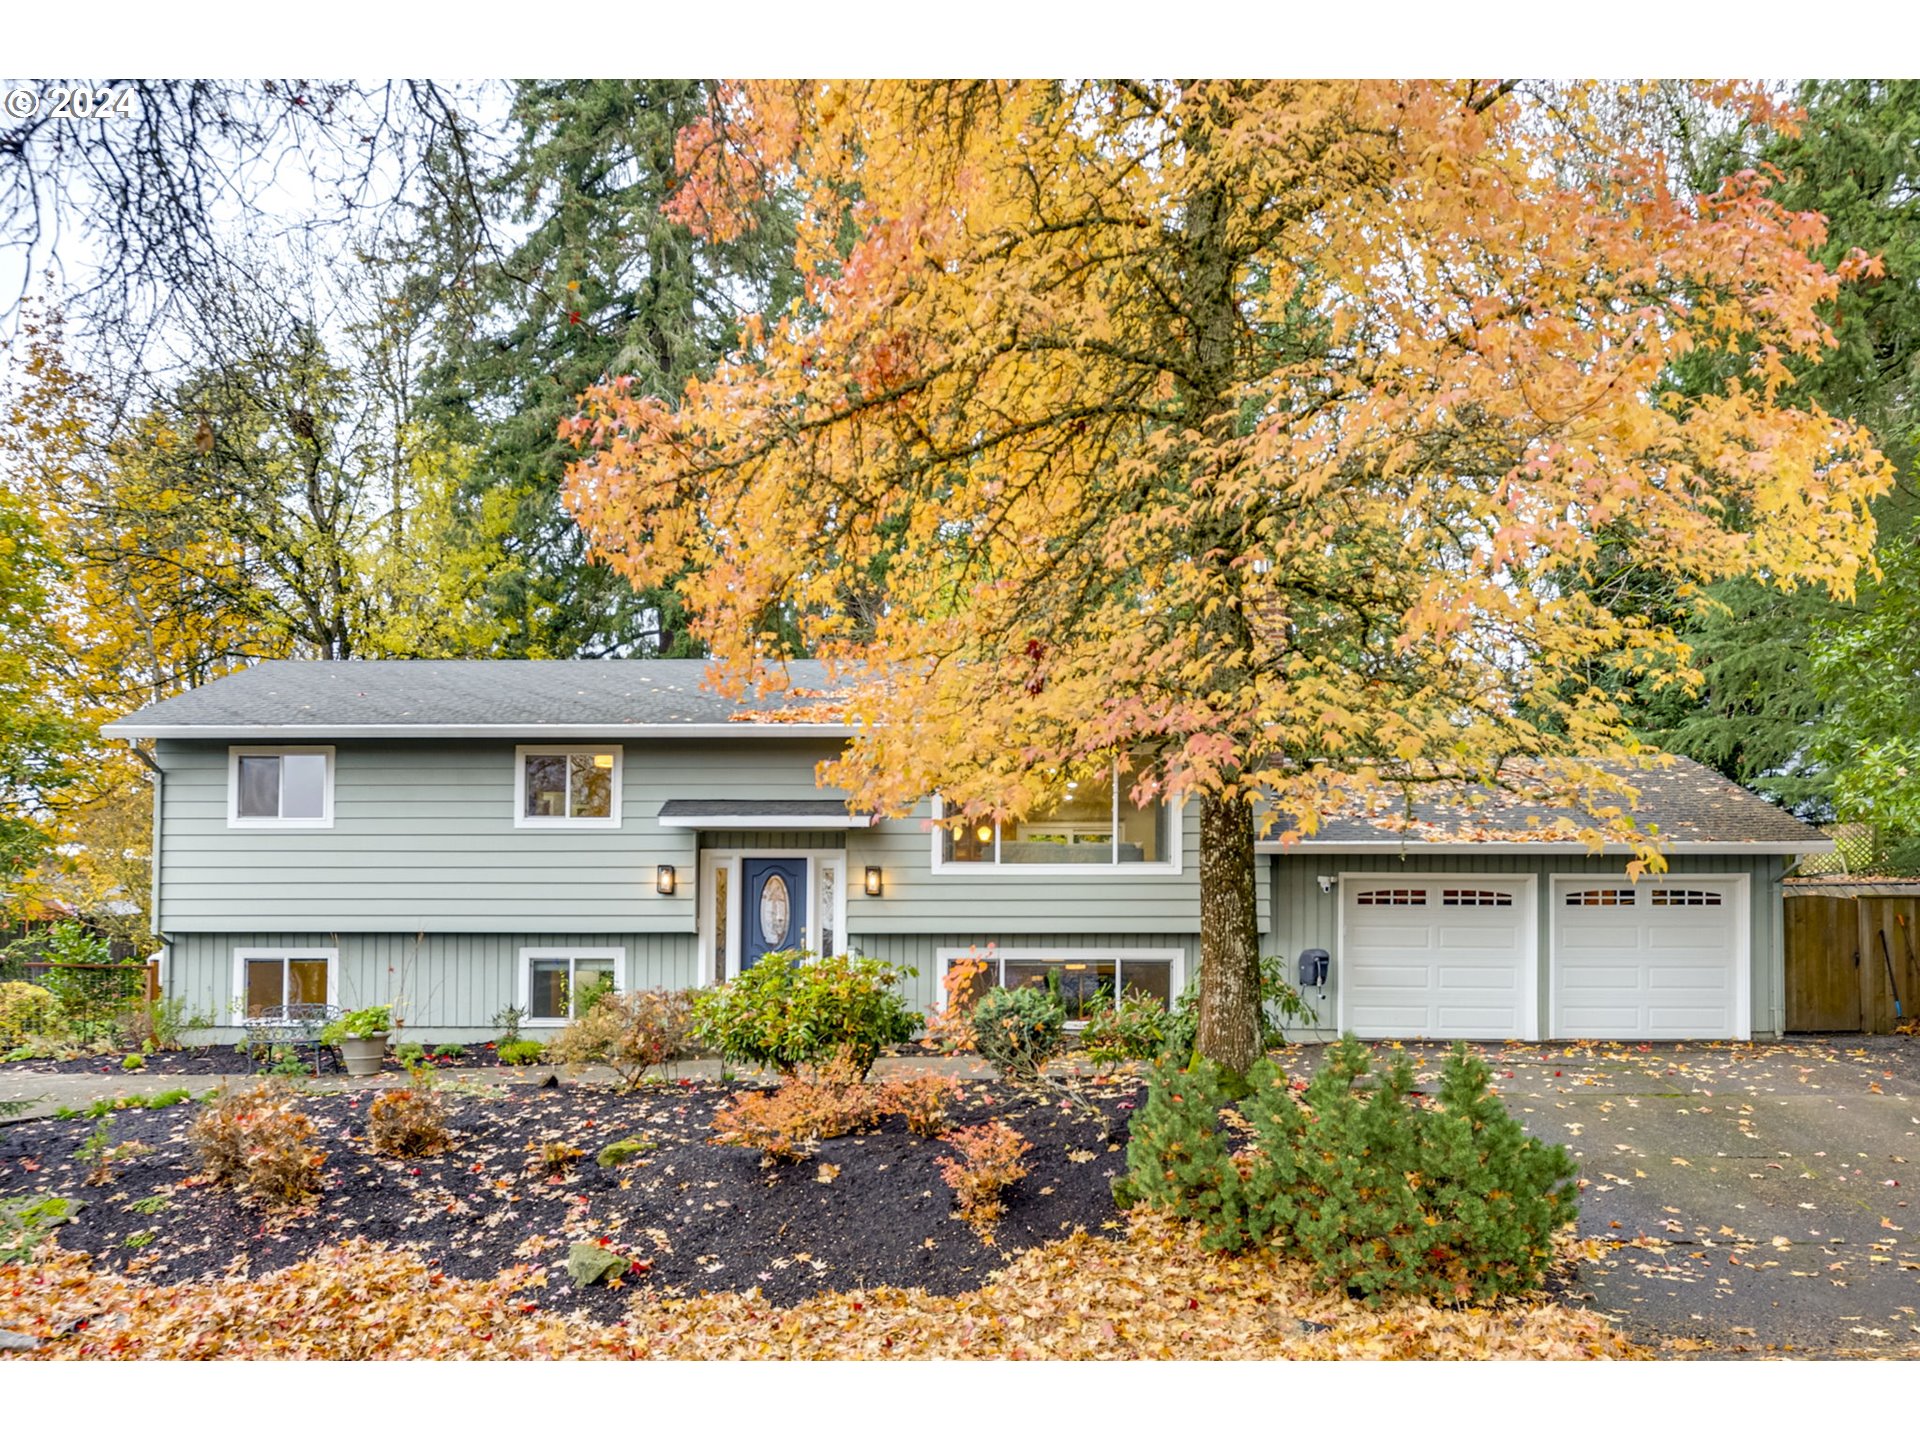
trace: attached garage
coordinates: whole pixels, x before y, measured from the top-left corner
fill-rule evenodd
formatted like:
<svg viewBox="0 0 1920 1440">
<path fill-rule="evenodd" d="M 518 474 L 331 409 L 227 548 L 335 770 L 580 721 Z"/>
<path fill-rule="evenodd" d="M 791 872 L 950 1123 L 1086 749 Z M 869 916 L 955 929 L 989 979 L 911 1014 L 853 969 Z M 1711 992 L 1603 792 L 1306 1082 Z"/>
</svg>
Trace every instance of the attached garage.
<svg viewBox="0 0 1920 1440">
<path fill-rule="evenodd" d="M 1550 957 L 1552 1036 L 1571 1039 L 1741 1039 L 1750 1036 L 1748 914 L 1745 879 L 1722 877 L 1687 878 L 1668 875 L 1637 883 L 1583 877 L 1553 882 Z"/>
<path fill-rule="evenodd" d="M 1536 912 L 1533 881 L 1526 877 L 1363 875 L 1343 877 L 1342 994 L 1345 1012 L 1341 1027 L 1367 1038 L 1408 1037 L 1487 1039 L 1536 1038 L 1534 999 Z"/>
<path fill-rule="evenodd" d="M 1831 851 L 1833 843 L 1795 818 L 1705 767 L 1675 757 L 1670 763 L 1623 772 L 1618 803 L 1661 840 L 1668 871 L 1639 875 L 1631 847 L 1609 843 L 1594 849 L 1568 835 L 1583 817 L 1530 803 L 1522 786 L 1490 794 L 1436 786 L 1322 815 L 1313 834 L 1261 840 L 1255 850 L 1270 861 L 1272 930 L 1266 951 L 1294 960 L 1306 952 L 1330 955 L 1323 983 L 1315 966 L 1303 994 L 1317 1022 L 1291 1030 L 1298 1038 L 1330 1038 L 1345 1030 L 1374 1039 L 1565 1040 L 1740 1040 L 1781 1035 L 1788 1026 L 1780 881 L 1801 856 Z"/>
</svg>

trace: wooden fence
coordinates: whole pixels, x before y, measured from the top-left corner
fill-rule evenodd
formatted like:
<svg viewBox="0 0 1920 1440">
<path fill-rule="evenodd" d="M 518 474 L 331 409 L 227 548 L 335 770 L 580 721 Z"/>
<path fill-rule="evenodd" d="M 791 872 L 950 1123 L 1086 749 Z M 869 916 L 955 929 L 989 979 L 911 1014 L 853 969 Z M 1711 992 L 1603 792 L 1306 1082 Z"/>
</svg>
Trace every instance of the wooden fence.
<svg viewBox="0 0 1920 1440">
<path fill-rule="evenodd" d="M 1836 884 L 1803 891 L 1791 889 L 1784 900 L 1785 937 L 1786 1025 L 1789 1032 L 1891 1033 L 1902 1020 L 1913 1021 L 1920 998 L 1920 885 L 1879 891 Z"/>
</svg>

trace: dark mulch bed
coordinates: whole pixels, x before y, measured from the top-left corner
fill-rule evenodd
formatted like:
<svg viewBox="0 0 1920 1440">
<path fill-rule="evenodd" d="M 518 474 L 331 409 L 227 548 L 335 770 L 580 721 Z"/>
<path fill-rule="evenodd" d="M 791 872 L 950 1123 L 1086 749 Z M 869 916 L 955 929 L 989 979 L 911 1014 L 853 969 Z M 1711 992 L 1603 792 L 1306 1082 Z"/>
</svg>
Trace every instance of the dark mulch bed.
<svg viewBox="0 0 1920 1440">
<path fill-rule="evenodd" d="M 911 1135 L 896 1116 L 873 1131 L 834 1139 L 801 1164 L 765 1168 L 757 1152 L 708 1144 L 711 1113 L 738 1085 L 686 1081 L 627 1094 L 581 1085 L 450 1096 L 461 1144 L 442 1156 L 402 1162 L 371 1153 L 362 1136 L 367 1093 L 312 1094 L 303 1100 L 329 1153 L 325 1196 L 314 1207 L 277 1217 L 199 1182 L 184 1134 L 198 1106 L 118 1113 L 112 1140 L 150 1143 L 154 1152 L 122 1163 L 107 1186 L 89 1187 L 74 1151 L 94 1129 L 91 1121 L 36 1120 L 0 1127 L 0 1195 L 59 1194 L 87 1202 L 77 1219 L 59 1230 L 62 1245 L 163 1282 L 209 1275 L 246 1256 L 257 1273 L 352 1235 L 408 1246 L 454 1275 L 485 1278 L 518 1263 L 545 1267 L 549 1285 L 525 1294 L 544 1306 L 616 1317 L 640 1285 L 672 1293 L 758 1288 L 776 1304 L 824 1291 L 899 1284 L 950 1294 L 975 1288 L 1014 1251 L 1118 1220 L 1108 1187 L 1124 1167 L 1125 1120 L 1137 1098 L 1133 1081 L 1100 1089 L 1100 1103 L 1119 1120 L 1112 1140 L 1102 1143 L 1090 1121 L 995 1084 L 972 1082 L 952 1117 L 956 1125 L 1004 1119 L 1031 1141 L 1030 1174 L 1010 1189 L 993 1246 L 951 1214 L 951 1194 L 934 1163 L 952 1147 Z M 569 1242 L 602 1239 L 652 1266 L 620 1292 L 574 1289 L 564 1273 Z M 586 1156 L 556 1183 L 527 1168 L 544 1142 L 557 1139 L 579 1146 Z M 637 1134 L 659 1146 L 639 1162 L 603 1170 L 593 1158 L 605 1144 Z M 162 1195 L 165 1208 L 145 1214 L 132 1205 Z"/>
<path fill-rule="evenodd" d="M 124 1072 L 120 1055 L 82 1057 L 66 1060 L 36 1060 L 0 1061 L 0 1073 L 81 1074 L 215 1075 L 245 1072 L 245 1061 L 234 1045 L 212 1045 L 151 1053 L 140 1071 Z M 502 1067 L 492 1044 L 467 1046 L 462 1057 L 427 1056 L 428 1064 L 437 1070 Z M 345 1073 L 336 1050 L 323 1046 L 320 1051 L 320 1075 L 337 1075 Z M 390 1050 L 383 1068 L 386 1073 L 400 1074 L 405 1070 Z M 312 1074 L 312 1049 L 302 1046 L 299 1053 L 307 1074 Z M 256 1069 L 267 1070 L 265 1059 L 256 1059 Z"/>
</svg>

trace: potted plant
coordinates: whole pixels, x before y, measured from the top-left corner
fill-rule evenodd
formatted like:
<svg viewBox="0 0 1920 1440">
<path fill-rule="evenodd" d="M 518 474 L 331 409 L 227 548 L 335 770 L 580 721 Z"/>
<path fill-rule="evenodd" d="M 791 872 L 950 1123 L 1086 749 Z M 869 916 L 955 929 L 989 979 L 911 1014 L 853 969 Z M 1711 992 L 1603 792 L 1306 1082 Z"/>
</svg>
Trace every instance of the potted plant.
<svg viewBox="0 0 1920 1440">
<path fill-rule="evenodd" d="M 346 1071 L 350 1076 L 373 1076 L 379 1073 L 392 1023 L 391 1006 L 377 1005 L 350 1012 L 322 1029 L 320 1036 L 321 1042 L 338 1048 Z"/>
</svg>

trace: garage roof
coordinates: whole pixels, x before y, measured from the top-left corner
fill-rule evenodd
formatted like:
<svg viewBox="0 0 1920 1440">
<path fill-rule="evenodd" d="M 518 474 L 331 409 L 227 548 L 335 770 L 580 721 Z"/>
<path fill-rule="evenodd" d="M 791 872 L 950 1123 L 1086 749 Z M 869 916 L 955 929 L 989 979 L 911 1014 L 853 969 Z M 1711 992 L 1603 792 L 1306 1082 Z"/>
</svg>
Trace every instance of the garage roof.
<svg viewBox="0 0 1920 1440">
<path fill-rule="evenodd" d="M 1474 787 L 1435 787 L 1416 794 L 1410 807 L 1400 790 L 1382 791 L 1368 803 L 1354 802 L 1341 812 L 1324 817 L 1316 833 L 1287 846 L 1275 836 L 1259 842 L 1258 849 L 1270 853 L 1299 851 L 1540 850 L 1589 851 L 1573 832 L 1594 822 L 1579 809 L 1551 808 L 1510 793 Z M 1631 811 L 1640 829 L 1675 851 L 1725 850 L 1766 854 L 1825 853 L 1834 848 L 1831 840 L 1785 811 L 1706 766 L 1676 756 L 1666 765 L 1649 769 L 1603 764 L 1638 792 L 1631 802 L 1620 792 L 1596 796 L 1596 804 L 1616 804 Z M 1623 852 L 1631 847 L 1609 844 L 1606 850 Z"/>
</svg>

